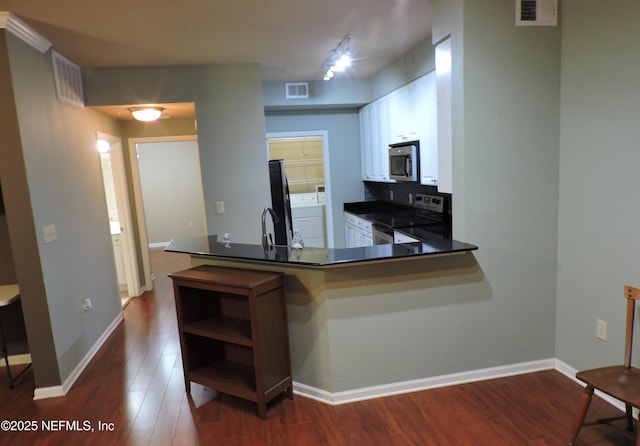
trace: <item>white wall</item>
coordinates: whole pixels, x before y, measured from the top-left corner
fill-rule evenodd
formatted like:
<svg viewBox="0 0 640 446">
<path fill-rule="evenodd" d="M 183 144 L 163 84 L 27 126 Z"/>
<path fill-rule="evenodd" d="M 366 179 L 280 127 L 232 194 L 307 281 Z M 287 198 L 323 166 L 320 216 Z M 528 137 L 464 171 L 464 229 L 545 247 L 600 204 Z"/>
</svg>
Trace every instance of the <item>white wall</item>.
<svg viewBox="0 0 640 446">
<path fill-rule="evenodd" d="M 148 239 L 150 244 L 169 243 L 173 238 L 206 235 L 202 184 L 198 147 L 197 141 L 173 141 L 169 142 L 137 143 L 137 154 Z"/>
<path fill-rule="evenodd" d="M 640 90 L 639 86 L 640 60 L 637 56 L 640 39 L 640 3 L 635 0 L 618 0 L 605 3 L 597 0 L 563 0 L 562 5 L 562 54 L 560 172 L 558 278 L 556 351 L 559 358 L 578 369 L 619 362 L 623 359 L 625 301 L 623 295 L 623 284 L 640 285 L 640 225 L 640 209 L 638 195 L 640 188 L 640 124 Z M 603 342 L 596 339 L 596 318 L 608 322 L 608 342 Z"/>
</svg>

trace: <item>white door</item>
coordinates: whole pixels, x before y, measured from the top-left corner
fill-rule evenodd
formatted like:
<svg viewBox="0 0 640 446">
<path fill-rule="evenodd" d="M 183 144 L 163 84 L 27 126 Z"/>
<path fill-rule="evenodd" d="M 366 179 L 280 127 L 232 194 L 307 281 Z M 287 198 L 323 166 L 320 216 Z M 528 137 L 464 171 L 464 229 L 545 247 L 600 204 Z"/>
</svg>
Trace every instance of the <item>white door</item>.
<svg viewBox="0 0 640 446">
<path fill-rule="evenodd" d="M 114 136 L 97 132 L 97 142 L 102 170 L 109 222 L 114 250 L 114 257 L 121 287 L 128 297 L 139 296 L 142 292 L 138 275 L 137 261 L 132 237 L 132 224 L 125 175 L 124 159 L 120 139 Z"/>
</svg>

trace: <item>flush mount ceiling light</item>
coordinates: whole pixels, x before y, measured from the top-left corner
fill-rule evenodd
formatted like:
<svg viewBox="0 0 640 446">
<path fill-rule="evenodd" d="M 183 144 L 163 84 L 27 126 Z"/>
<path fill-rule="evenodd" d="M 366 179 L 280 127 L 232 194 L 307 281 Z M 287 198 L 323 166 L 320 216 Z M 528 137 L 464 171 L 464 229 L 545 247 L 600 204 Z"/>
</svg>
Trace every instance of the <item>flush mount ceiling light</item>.
<svg viewBox="0 0 640 446">
<path fill-rule="evenodd" d="M 139 121 L 149 122 L 159 119 L 164 109 L 163 107 L 150 106 L 148 107 L 140 106 L 142 107 L 132 107 L 128 109 L 134 118 Z"/>
<path fill-rule="evenodd" d="M 329 56 L 324 64 L 325 73 L 324 80 L 329 80 L 333 78 L 336 72 L 341 72 L 351 65 L 352 60 L 351 55 L 350 44 L 351 36 L 347 35 L 335 50 L 331 51 Z"/>
</svg>

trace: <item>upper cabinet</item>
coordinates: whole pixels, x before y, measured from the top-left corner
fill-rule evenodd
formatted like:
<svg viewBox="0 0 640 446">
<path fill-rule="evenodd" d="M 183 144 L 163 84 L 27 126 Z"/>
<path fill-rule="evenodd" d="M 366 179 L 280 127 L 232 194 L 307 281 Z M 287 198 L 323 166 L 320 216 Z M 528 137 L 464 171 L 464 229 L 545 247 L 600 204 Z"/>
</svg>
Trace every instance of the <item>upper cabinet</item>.
<svg viewBox="0 0 640 446">
<path fill-rule="evenodd" d="M 436 65 L 437 118 L 437 150 L 438 156 L 437 160 L 438 164 L 438 189 L 440 192 L 453 193 L 452 144 L 452 101 L 451 38 L 449 37 L 436 46 L 436 55 L 435 59 Z"/>
<path fill-rule="evenodd" d="M 388 174 L 388 160 L 385 156 L 388 148 L 389 133 L 389 129 L 381 124 L 387 120 L 389 115 L 389 101 L 386 97 L 363 107 L 360 111 L 361 142 L 362 160 L 362 178 L 366 181 L 389 181 Z"/>
<path fill-rule="evenodd" d="M 436 77 L 433 71 L 415 81 L 414 93 L 416 100 L 412 115 L 417 134 L 417 138 L 420 142 L 420 183 L 424 185 L 439 185 L 437 130 L 436 83 Z"/>
<path fill-rule="evenodd" d="M 420 183 L 427 185 L 438 185 L 438 161 L 436 79 L 436 72 L 431 72 L 363 107 L 360 112 L 362 163 L 362 178 L 367 181 L 394 182 L 388 178 L 388 146 L 393 143 L 420 140 Z"/>
</svg>

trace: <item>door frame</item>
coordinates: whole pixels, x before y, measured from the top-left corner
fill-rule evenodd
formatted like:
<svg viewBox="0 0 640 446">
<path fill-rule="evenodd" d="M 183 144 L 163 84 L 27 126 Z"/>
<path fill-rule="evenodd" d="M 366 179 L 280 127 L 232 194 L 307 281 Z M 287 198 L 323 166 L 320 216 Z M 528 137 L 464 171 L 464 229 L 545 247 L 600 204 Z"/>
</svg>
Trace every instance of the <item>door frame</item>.
<svg viewBox="0 0 640 446">
<path fill-rule="evenodd" d="M 130 138 L 128 141 L 129 151 L 129 158 L 131 169 L 131 177 L 135 206 L 135 213 L 138 223 L 138 236 L 142 260 L 142 265 L 144 274 L 145 290 L 153 290 L 153 273 L 151 267 L 149 245 L 142 193 L 141 181 L 139 169 L 137 150 L 136 145 L 142 143 L 174 142 L 187 141 L 194 141 L 198 142 L 198 134 L 186 135 Z M 207 227 L 205 219 L 205 228 Z"/>
<path fill-rule="evenodd" d="M 327 236 L 327 248 L 334 248 L 334 231 L 332 205 L 331 180 L 330 169 L 328 131 L 324 130 L 318 130 L 316 131 L 277 132 L 272 132 L 266 133 L 265 143 L 266 149 L 267 160 L 269 159 L 268 144 L 268 139 L 281 138 L 310 137 L 321 137 L 323 142 L 323 159 L 325 194 L 326 198 L 325 213 L 325 220 Z"/>
<path fill-rule="evenodd" d="M 103 140 L 108 142 L 110 146 L 110 154 L 114 185 L 118 212 L 118 216 L 122 230 L 121 236 L 122 240 L 123 260 L 123 264 L 127 286 L 127 292 L 129 297 L 135 297 L 141 295 L 143 291 L 139 280 L 137 259 L 133 237 L 133 227 L 128 196 L 128 190 L 126 180 L 126 175 L 123 150 L 120 137 L 97 131 L 96 134 L 96 140 Z"/>
</svg>

